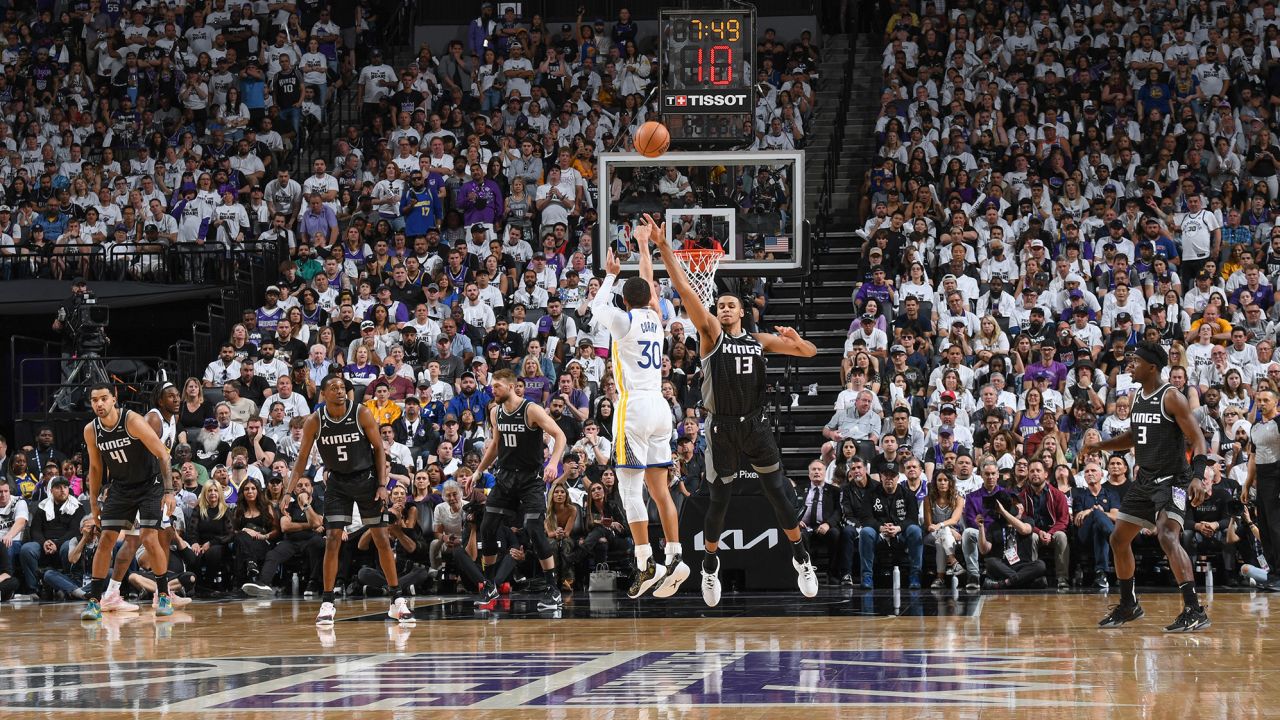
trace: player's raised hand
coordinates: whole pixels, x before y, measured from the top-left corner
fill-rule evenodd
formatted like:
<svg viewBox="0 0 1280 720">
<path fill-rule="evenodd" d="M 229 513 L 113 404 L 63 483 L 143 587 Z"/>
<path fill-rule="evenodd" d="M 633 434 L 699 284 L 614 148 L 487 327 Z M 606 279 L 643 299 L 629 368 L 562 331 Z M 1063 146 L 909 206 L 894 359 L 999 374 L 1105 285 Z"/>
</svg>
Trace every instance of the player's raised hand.
<svg viewBox="0 0 1280 720">
<path fill-rule="evenodd" d="M 655 221 L 650 214 L 646 213 L 642 217 L 642 222 L 634 234 L 635 237 L 640 238 L 640 232 L 643 228 L 644 234 L 642 242 L 646 242 L 646 245 L 640 248 L 642 252 L 647 250 L 647 244 L 650 240 L 657 246 L 662 247 L 667 244 L 667 240 L 664 225 Z"/>
<path fill-rule="evenodd" d="M 608 252 L 605 264 L 605 269 L 607 274 L 617 276 L 620 272 L 621 267 L 620 262 L 615 251 L 611 248 Z"/>
</svg>

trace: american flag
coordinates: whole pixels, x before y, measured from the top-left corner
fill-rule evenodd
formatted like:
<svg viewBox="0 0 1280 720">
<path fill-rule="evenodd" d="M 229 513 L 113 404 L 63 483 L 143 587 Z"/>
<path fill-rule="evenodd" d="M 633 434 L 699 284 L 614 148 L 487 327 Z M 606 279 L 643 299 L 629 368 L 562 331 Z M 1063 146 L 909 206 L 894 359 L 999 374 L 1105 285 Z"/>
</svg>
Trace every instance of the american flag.
<svg viewBox="0 0 1280 720">
<path fill-rule="evenodd" d="M 784 235 L 778 236 L 765 236 L 765 251 L 768 253 L 789 253 L 791 246 L 791 237 Z"/>
</svg>

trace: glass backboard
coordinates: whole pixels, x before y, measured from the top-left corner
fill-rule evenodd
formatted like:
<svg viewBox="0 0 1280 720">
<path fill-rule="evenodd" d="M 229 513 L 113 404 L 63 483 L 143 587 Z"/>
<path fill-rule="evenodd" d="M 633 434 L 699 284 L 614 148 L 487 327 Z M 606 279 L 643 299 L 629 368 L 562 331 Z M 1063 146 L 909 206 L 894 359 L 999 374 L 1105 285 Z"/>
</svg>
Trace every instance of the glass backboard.
<svg viewBox="0 0 1280 720">
<path fill-rule="evenodd" d="M 631 235 L 643 213 L 665 221 L 667 235 L 674 247 L 720 247 L 725 253 L 718 272 L 723 275 L 784 276 L 807 272 L 807 238 L 803 235 L 804 181 L 804 153 L 800 151 L 671 152 L 652 159 L 636 153 L 605 153 L 600 156 L 598 177 L 602 178 L 599 208 L 600 226 L 593 258 L 599 268 L 610 246 L 621 252 L 623 272 L 636 272 L 636 245 Z M 655 273 L 665 274 L 660 262 L 655 264 Z"/>
</svg>

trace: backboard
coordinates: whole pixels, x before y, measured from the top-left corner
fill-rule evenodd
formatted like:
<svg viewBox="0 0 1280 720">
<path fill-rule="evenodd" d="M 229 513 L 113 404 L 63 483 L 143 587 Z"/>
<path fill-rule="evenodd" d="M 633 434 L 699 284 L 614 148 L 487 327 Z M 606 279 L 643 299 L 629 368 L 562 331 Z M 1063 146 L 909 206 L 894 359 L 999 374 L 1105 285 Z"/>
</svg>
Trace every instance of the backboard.
<svg viewBox="0 0 1280 720">
<path fill-rule="evenodd" d="M 621 252 L 623 273 L 638 271 L 632 233 L 643 213 L 665 221 L 667 234 L 674 248 L 718 244 L 726 252 L 719 269 L 719 275 L 776 277 L 803 274 L 808 268 L 808 244 L 797 208 L 804 209 L 804 153 L 800 151 L 716 151 L 712 152 L 670 152 L 653 159 L 634 153 L 605 153 L 600 156 L 597 176 L 602 179 L 598 213 L 600 220 L 592 261 L 600 268 L 610 246 Z M 659 260 L 655 265 L 655 273 L 662 277 L 666 273 Z"/>
</svg>

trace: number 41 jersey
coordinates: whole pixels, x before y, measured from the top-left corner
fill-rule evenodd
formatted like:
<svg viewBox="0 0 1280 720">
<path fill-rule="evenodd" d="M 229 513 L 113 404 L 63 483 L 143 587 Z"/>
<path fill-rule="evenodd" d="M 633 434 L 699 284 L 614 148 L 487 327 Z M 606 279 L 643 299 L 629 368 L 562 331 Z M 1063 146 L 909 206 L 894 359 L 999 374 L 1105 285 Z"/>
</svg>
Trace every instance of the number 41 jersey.
<svg viewBox="0 0 1280 720">
<path fill-rule="evenodd" d="M 729 417 L 750 415 L 763 407 L 766 382 L 766 369 L 762 346 L 753 335 L 747 333 L 737 336 L 722 332 L 713 350 L 702 361 L 704 373 L 703 386 L 703 400 L 705 408 L 712 414 Z"/>
</svg>

